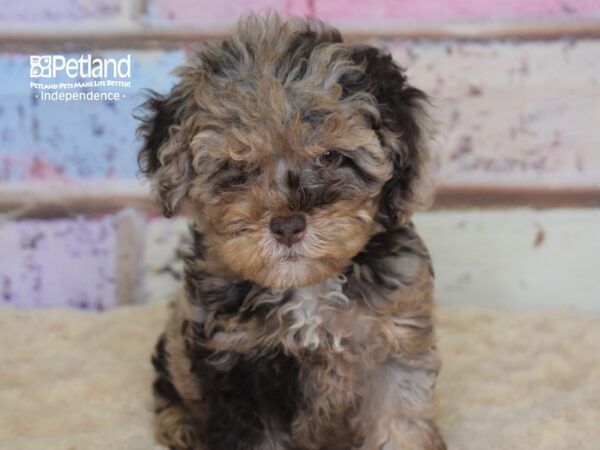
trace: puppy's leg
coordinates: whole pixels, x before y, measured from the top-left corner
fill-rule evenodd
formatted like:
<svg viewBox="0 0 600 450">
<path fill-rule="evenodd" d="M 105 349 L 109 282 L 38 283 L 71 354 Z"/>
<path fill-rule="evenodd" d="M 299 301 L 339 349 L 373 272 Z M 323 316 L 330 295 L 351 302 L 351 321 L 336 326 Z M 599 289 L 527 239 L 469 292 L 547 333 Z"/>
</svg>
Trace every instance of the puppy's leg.
<svg viewBox="0 0 600 450">
<path fill-rule="evenodd" d="M 168 368 L 168 355 L 165 348 L 166 339 L 163 334 L 158 341 L 151 361 L 156 371 L 156 378 L 153 385 L 153 389 L 155 400 L 155 436 L 160 443 L 172 449 L 181 450 L 205 450 L 200 443 L 191 414 L 187 410 L 172 381 Z"/>
<path fill-rule="evenodd" d="M 279 354 L 261 358 L 246 358 L 237 354 L 221 353 L 220 368 L 206 366 L 205 373 L 210 371 L 210 387 L 207 387 L 208 411 L 204 437 L 207 449 L 212 450 L 291 450 L 291 440 L 288 426 L 294 411 L 294 407 L 298 394 L 294 379 L 297 369 L 295 361 L 283 354 Z"/>
<path fill-rule="evenodd" d="M 373 435 L 374 439 L 364 445 L 361 449 L 376 450 L 447 450 L 442 438 L 433 421 L 413 421 L 406 419 L 395 419 L 386 425 L 380 430 Z"/>
<path fill-rule="evenodd" d="M 395 361 L 387 363 L 375 371 L 369 379 L 364 401 L 355 420 L 356 426 L 361 427 L 364 438 L 361 450 L 445 450 L 446 446 L 434 422 L 434 412 L 433 391 L 437 372 L 429 368 L 410 365 Z"/>
<path fill-rule="evenodd" d="M 229 421 L 222 424 L 222 427 L 207 428 L 207 449 L 212 450 L 293 450 L 288 433 L 275 430 L 247 430 L 240 429 L 240 424 L 234 424 Z M 225 432 L 225 427 L 233 427 L 227 432 Z M 257 431 L 261 436 L 256 436 Z"/>
<path fill-rule="evenodd" d="M 180 405 L 171 405 L 157 413 L 155 419 L 155 436 L 158 442 L 174 450 L 206 450 L 200 441 L 193 423 L 192 418 L 187 410 Z"/>
</svg>

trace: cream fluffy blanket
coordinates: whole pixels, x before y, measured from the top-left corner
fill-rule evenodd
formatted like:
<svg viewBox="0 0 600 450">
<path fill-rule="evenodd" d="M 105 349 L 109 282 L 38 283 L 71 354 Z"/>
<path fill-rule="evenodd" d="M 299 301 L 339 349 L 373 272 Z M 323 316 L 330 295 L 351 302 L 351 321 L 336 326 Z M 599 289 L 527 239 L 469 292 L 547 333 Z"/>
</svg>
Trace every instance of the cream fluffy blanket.
<svg viewBox="0 0 600 450">
<path fill-rule="evenodd" d="M 458 308 L 439 310 L 439 345 L 445 365 L 438 383 L 439 422 L 450 448 L 458 450 L 529 449 L 600 450 L 600 318 L 563 313 L 532 313 L 498 312 Z M 0 307 L 0 449 L 80 450 L 159 449 L 152 439 L 152 401 L 150 393 L 152 374 L 148 356 L 162 328 L 167 308 L 160 304 L 118 308 L 102 314 L 70 310 L 16 310 Z"/>
</svg>

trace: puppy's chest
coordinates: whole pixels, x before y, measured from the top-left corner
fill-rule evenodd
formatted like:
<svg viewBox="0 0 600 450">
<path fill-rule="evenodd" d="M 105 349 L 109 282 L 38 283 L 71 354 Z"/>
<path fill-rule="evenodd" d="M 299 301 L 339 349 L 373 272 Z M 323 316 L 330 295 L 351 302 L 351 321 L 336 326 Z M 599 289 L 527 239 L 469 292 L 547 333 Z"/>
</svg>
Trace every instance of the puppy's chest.
<svg viewBox="0 0 600 450">
<path fill-rule="evenodd" d="M 309 356 L 314 353 L 340 354 L 350 347 L 356 348 L 362 341 L 366 341 L 377 319 L 365 314 L 365 310 L 345 294 L 342 288 L 344 280 L 333 278 L 318 285 L 279 292 L 269 291 L 253 297 L 241 307 L 238 313 L 219 318 L 221 331 L 215 337 L 220 341 L 220 349 L 240 352 L 241 346 L 255 354 L 263 353 L 268 354 L 275 350 L 298 357 Z M 222 342 L 231 342 L 231 346 L 228 350 L 222 346 Z M 248 343 L 253 343 L 249 349 Z"/>
</svg>

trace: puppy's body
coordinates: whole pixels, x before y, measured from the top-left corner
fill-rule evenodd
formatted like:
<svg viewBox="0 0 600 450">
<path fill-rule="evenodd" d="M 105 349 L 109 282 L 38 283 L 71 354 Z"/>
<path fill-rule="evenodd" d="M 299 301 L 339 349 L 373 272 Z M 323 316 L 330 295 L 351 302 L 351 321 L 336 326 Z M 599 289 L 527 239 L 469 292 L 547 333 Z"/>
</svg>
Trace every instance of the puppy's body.
<svg viewBox="0 0 600 450">
<path fill-rule="evenodd" d="M 334 449 L 341 448 L 388 449 L 427 449 L 442 448 L 433 423 L 432 389 L 439 364 L 433 345 L 431 310 L 432 273 L 427 252 L 411 226 L 400 226 L 394 230 L 375 235 L 344 273 L 316 285 L 293 289 L 267 289 L 248 282 L 232 283 L 203 270 L 206 263 L 200 234 L 196 233 L 196 252 L 187 258 L 188 279 L 186 286 L 174 308 L 170 324 L 157 350 L 155 362 L 160 375 L 155 385 L 158 396 L 159 432 L 163 442 L 183 448 L 215 449 Z"/>
<path fill-rule="evenodd" d="M 444 445 L 433 422 L 433 388 L 439 365 L 434 346 L 432 315 L 432 271 L 428 253 L 409 221 L 425 151 L 422 126 L 422 92 L 408 86 L 402 73 L 386 55 L 373 48 L 344 45 L 337 31 L 313 21 L 283 22 L 275 16 L 266 19 L 250 18 L 241 23 L 231 39 L 201 51 L 197 61 L 180 72 L 181 80 L 168 97 L 154 96 L 146 105 L 149 111 L 141 130 L 146 143 L 140 157 L 168 216 L 186 201 L 196 221 L 191 229 L 194 241 L 185 259 L 185 285 L 173 308 L 171 320 L 159 342 L 153 360 L 158 376 L 154 386 L 157 400 L 157 436 L 162 443 L 177 449 L 220 450 L 350 450 L 444 449 Z"/>
</svg>

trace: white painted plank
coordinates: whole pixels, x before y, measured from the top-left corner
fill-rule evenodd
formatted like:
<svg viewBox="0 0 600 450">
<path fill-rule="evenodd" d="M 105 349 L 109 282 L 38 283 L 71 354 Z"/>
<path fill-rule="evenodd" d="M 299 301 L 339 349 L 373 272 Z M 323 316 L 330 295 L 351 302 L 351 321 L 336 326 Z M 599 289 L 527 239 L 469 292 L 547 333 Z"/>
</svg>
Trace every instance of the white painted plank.
<svg viewBox="0 0 600 450">
<path fill-rule="evenodd" d="M 415 223 L 432 254 L 436 276 L 437 301 L 443 305 L 464 305 L 510 309 L 535 310 L 548 308 L 587 312 L 600 312 L 600 209 L 574 209 L 539 211 L 521 209 L 506 211 L 429 212 L 416 215 Z"/>
</svg>

